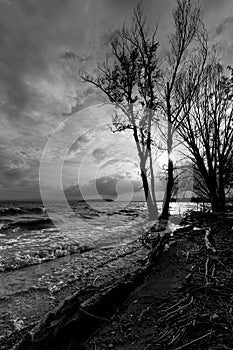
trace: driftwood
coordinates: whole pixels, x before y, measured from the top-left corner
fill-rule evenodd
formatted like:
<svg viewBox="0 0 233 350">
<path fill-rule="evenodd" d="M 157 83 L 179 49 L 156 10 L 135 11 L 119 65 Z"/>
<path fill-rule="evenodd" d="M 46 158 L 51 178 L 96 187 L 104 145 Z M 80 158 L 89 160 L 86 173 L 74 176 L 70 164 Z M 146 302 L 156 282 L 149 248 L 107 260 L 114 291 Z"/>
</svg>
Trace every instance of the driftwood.
<svg viewBox="0 0 233 350">
<path fill-rule="evenodd" d="M 82 349 L 81 343 L 93 333 L 98 328 L 105 322 L 108 322 L 108 320 L 120 302 L 124 300 L 136 285 L 142 281 L 147 269 L 139 269 L 134 276 L 126 276 L 104 290 L 100 293 L 92 297 L 81 304 L 80 303 L 77 295 L 67 298 L 61 306 L 54 312 L 48 313 L 45 319 L 41 321 L 39 325 L 33 330 L 33 334 L 28 334 L 13 348 L 16 350 L 47 350 L 51 349 L 62 350 L 68 349 L 71 345 L 76 349 Z"/>
<path fill-rule="evenodd" d="M 135 276 L 126 276 L 107 289 L 80 304 L 78 297 L 75 295 L 70 298 L 67 298 L 61 306 L 54 312 L 48 313 L 45 319 L 41 321 L 39 325 L 33 330 L 33 334 L 28 334 L 13 348 L 16 350 L 50 350 L 48 349 L 64 350 L 69 348 L 82 349 L 82 342 L 87 338 L 98 328 L 109 319 L 119 303 L 123 301 L 134 287 L 142 280 L 146 269 L 141 269 Z"/>
</svg>

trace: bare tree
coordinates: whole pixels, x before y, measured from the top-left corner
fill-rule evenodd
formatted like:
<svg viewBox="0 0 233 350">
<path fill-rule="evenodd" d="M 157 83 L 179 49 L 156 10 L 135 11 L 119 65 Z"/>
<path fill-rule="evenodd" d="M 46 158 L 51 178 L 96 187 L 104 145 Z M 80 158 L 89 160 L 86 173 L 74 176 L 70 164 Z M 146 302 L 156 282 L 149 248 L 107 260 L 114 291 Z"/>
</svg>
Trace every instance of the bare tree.
<svg viewBox="0 0 233 350">
<path fill-rule="evenodd" d="M 202 185 L 203 190 L 207 191 L 208 196 L 212 206 L 212 210 L 216 212 L 221 212 L 225 210 L 225 192 L 231 178 L 232 169 L 230 165 L 232 164 L 233 130 L 233 70 L 229 68 L 230 74 L 226 75 L 222 65 L 214 59 L 206 65 L 202 81 L 195 93 L 192 103 L 188 102 L 183 107 L 185 118 L 182 119 L 182 123 L 179 129 L 179 133 L 183 139 L 191 157 L 201 176 L 199 180 Z"/>
<path fill-rule="evenodd" d="M 192 0 L 177 0 L 177 5 L 173 13 L 174 27 L 174 31 L 169 38 L 169 49 L 166 53 L 166 63 L 164 66 L 163 82 L 160 88 L 161 97 L 160 102 L 160 112 L 167 123 L 166 137 L 168 160 L 168 169 L 166 193 L 165 193 L 161 218 L 167 220 L 169 215 L 169 205 L 171 200 L 174 183 L 174 166 L 172 157 L 173 143 L 174 135 L 182 122 L 181 113 L 183 118 L 183 104 L 187 106 L 186 101 L 192 101 L 195 90 L 198 86 L 207 55 L 207 37 L 205 28 L 202 21 L 201 10 L 199 2 Z M 177 92 L 182 88 L 182 93 L 177 99 Z M 183 79 L 185 75 L 185 85 Z"/>
<path fill-rule="evenodd" d="M 139 4 L 134 11 L 132 25 L 128 30 L 125 26 L 115 33 L 111 39 L 111 56 L 107 57 L 103 65 L 98 67 L 98 75 L 90 75 L 84 72 L 81 76 L 84 81 L 92 84 L 103 92 L 110 102 L 114 104 L 116 108 L 116 112 L 113 118 L 113 131 L 118 132 L 131 129 L 135 141 L 140 162 L 141 177 L 149 213 L 150 219 L 157 219 L 158 213 L 155 190 L 152 155 L 151 151 L 152 139 L 152 133 L 157 105 L 156 87 L 160 74 L 157 55 L 158 43 L 156 39 L 157 26 L 154 27 L 152 32 L 147 28 L 142 8 Z"/>
</svg>

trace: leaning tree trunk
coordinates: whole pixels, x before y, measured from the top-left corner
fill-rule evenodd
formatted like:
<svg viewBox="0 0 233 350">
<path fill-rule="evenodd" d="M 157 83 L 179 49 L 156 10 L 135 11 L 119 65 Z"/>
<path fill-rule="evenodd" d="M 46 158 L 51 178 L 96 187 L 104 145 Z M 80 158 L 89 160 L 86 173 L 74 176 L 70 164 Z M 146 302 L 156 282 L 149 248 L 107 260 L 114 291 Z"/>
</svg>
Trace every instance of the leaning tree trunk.
<svg viewBox="0 0 233 350">
<path fill-rule="evenodd" d="M 169 209 L 172 196 L 173 186 L 174 185 L 173 170 L 174 166 L 173 165 L 173 161 L 170 159 L 169 158 L 168 165 L 168 178 L 166 188 L 165 197 L 164 197 L 162 213 L 161 212 L 160 219 L 163 220 L 168 220 L 169 218 Z"/>
<path fill-rule="evenodd" d="M 134 125 L 133 132 L 134 137 L 136 144 L 140 160 L 140 164 L 141 176 L 144 192 L 148 210 L 150 220 L 156 220 L 158 217 L 158 212 L 155 194 L 154 194 L 153 198 L 152 198 L 148 181 L 148 178 L 146 168 L 146 161 L 145 156 L 144 156 L 140 147 L 140 144 L 138 136 L 138 130 L 136 125 Z M 152 186 L 152 191 L 154 190 L 154 186 Z M 154 203 L 153 201 L 154 198 Z"/>
<path fill-rule="evenodd" d="M 173 175 L 174 169 L 173 160 L 171 159 L 172 149 L 172 128 L 171 119 L 169 116 L 168 121 L 167 142 L 168 163 L 168 176 L 166 188 L 165 196 L 164 196 L 162 212 L 160 216 L 161 221 L 162 220 L 168 220 L 169 218 L 169 208 L 172 196 L 172 194 L 174 183 L 174 173 Z M 168 103 L 169 107 L 170 105 L 168 101 Z M 169 108 L 170 111 L 170 106 Z"/>
<path fill-rule="evenodd" d="M 152 200 L 151 194 L 149 186 L 148 181 L 146 170 L 144 165 L 141 165 L 141 175 L 145 197 L 147 205 L 149 216 L 149 217 L 151 220 L 155 220 L 158 218 L 158 214 L 157 205 L 154 205 L 153 201 Z"/>
<path fill-rule="evenodd" d="M 156 220 L 158 217 L 158 211 L 156 195 L 155 190 L 155 180 L 153 166 L 152 156 L 151 149 L 149 149 L 149 159 L 151 180 L 151 190 L 152 198 Z"/>
</svg>

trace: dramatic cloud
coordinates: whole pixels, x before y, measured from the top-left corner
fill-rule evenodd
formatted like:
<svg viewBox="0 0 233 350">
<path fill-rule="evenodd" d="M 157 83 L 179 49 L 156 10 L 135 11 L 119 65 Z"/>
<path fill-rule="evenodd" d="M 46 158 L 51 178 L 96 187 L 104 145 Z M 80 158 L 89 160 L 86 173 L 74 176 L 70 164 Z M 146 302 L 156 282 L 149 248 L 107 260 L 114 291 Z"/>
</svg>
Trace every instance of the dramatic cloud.
<svg viewBox="0 0 233 350">
<path fill-rule="evenodd" d="M 74 197 L 81 199 L 83 198 L 85 199 L 94 198 L 92 199 L 101 198 L 111 198 L 115 199 L 120 195 L 128 194 L 129 195 L 133 195 L 141 190 L 141 181 L 132 179 L 126 178 L 118 174 L 115 174 L 110 176 L 103 176 L 96 179 L 90 180 L 87 184 L 80 187 L 78 184 L 67 187 L 65 190 L 66 195 L 68 199 Z"/>
<path fill-rule="evenodd" d="M 97 161 L 97 163 L 102 161 L 108 156 L 108 152 L 106 150 L 102 148 L 97 148 L 99 149 L 95 149 L 92 153 L 93 156 L 95 160 L 96 163 Z"/>
<path fill-rule="evenodd" d="M 99 104 L 102 100 L 101 95 L 91 86 L 80 82 L 78 70 L 84 68 L 91 72 L 105 56 L 110 35 L 125 22 L 130 23 L 132 11 L 138 1 L 134 0 L 125 1 L 121 0 L 66 0 L 0 0 L 0 159 L 1 163 L 0 176 L 1 194 L 2 198 L 13 198 L 15 192 L 17 198 L 24 197 L 27 189 L 30 197 L 38 196 L 39 190 L 38 180 L 40 159 L 46 143 L 60 123 L 68 117 L 78 116 L 74 121 L 67 123 L 59 136 L 55 149 L 51 149 L 51 162 L 62 155 L 64 149 L 68 147 L 64 173 L 68 184 L 74 183 L 74 169 L 83 164 L 82 180 L 90 181 L 93 173 L 102 179 L 106 176 L 113 176 L 117 173 L 124 178 L 132 178 L 136 181 L 138 169 L 136 152 L 132 146 L 123 147 L 126 143 L 118 134 L 111 139 L 106 128 L 96 126 L 111 122 L 111 109 L 103 111 L 98 107 L 85 108 Z M 212 43 L 223 53 L 226 64 L 232 64 L 233 45 L 232 34 L 232 21 L 233 1 L 201 0 L 204 6 L 205 18 Z M 160 20 L 158 35 L 161 37 L 161 50 L 171 28 L 171 12 L 175 0 L 145 0 L 143 2 L 149 25 Z M 99 161 L 102 168 L 95 170 Z M 69 145 L 71 137 L 75 141 Z M 55 172 L 51 174 L 51 184 Z M 101 189 L 105 183 L 100 182 Z M 105 184 L 107 188 L 110 180 Z"/>
<path fill-rule="evenodd" d="M 231 33 L 233 29 L 232 27 L 233 21 L 233 16 L 228 16 L 230 17 L 225 18 L 225 20 L 221 23 L 220 24 L 216 29 L 215 35 L 219 35 L 223 34 L 230 29 Z"/>
</svg>

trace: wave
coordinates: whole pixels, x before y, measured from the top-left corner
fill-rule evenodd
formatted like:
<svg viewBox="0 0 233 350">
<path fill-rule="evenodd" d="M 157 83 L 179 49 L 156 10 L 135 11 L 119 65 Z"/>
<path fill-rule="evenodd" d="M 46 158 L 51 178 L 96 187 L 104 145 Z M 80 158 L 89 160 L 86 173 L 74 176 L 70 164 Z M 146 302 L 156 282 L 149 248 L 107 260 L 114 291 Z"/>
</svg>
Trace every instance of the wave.
<svg viewBox="0 0 233 350">
<path fill-rule="evenodd" d="M 128 208 L 130 209 L 125 208 L 124 209 L 120 209 L 116 211 L 108 212 L 107 215 L 110 216 L 118 214 L 118 215 L 134 217 L 138 217 L 140 215 L 140 211 L 136 209 L 134 209 Z"/>
<path fill-rule="evenodd" d="M 52 248 L 39 250 L 35 252 L 32 252 L 28 254 L 21 254 L 17 252 L 14 256 L 2 258 L 0 261 L 0 272 L 5 272 L 19 269 L 33 265 L 39 264 L 69 255 L 77 253 L 81 254 L 89 251 L 95 248 L 87 245 L 81 245 L 75 241 L 70 243 L 61 243 L 56 246 Z"/>
<path fill-rule="evenodd" d="M 126 209 L 121 209 L 119 212 L 124 215 L 131 216 L 139 216 L 140 212 L 139 210 L 130 208 L 129 209 L 125 208 Z"/>
<path fill-rule="evenodd" d="M 41 229 L 53 226 L 52 221 L 48 218 L 44 218 L 40 217 L 38 218 L 22 218 L 18 220 L 11 221 L 5 222 L 0 223 L 0 231 L 4 231 L 9 229 L 22 228 L 29 229 L 27 230 Z"/>
<path fill-rule="evenodd" d="M 38 207 L 6 207 L 0 208 L 0 216 L 12 216 L 26 214 L 41 214 L 45 213 L 45 211 L 44 207 L 40 206 L 36 206 Z"/>
</svg>

